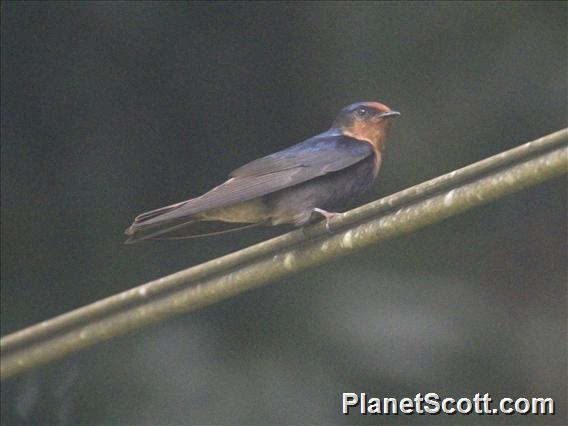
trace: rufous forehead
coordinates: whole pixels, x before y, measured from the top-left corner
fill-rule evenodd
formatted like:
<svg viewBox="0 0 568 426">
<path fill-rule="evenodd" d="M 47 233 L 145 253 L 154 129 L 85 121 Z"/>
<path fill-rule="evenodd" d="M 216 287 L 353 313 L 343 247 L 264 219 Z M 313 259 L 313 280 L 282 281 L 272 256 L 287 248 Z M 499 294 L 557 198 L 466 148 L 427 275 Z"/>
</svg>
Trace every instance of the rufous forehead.
<svg viewBox="0 0 568 426">
<path fill-rule="evenodd" d="M 377 102 L 367 102 L 363 104 L 363 105 L 374 109 L 383 112 L 388 112 L 392 110 L 387 106 L 381 103 Z"/>
</svg>

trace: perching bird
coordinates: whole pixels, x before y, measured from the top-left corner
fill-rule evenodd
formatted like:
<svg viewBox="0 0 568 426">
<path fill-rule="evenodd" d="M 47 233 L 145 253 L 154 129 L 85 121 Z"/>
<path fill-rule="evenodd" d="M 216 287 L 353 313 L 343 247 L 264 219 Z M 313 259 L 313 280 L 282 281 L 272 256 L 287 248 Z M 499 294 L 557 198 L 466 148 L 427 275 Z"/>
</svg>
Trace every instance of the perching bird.
<svg viewBox="0 0 568 426">
<path fill-rule="evenodd" d="M 228 180 L 201 196 L 141 214 L 135 218 L 134 222 L 125 232 L 129 237 L 125 243 L 132 243 L 148 239 L 172 239 L 204 236 L 241 229 L 257 225 L 269 225 L 290 224 L 301 226 L 312 222 L 319 217 L 325 218 L 328 231 L 332 217 L 337 214 L 325 211 L 345 204 L 368 189 L 373 183 L 381 165 L 383 149 L 394 117 L 401 114 L 378 102 L 363 102 L 350 105 L 341 110 L 329 130 L 286 149 L 251 162 L 233 171 Z"/>
</svg>

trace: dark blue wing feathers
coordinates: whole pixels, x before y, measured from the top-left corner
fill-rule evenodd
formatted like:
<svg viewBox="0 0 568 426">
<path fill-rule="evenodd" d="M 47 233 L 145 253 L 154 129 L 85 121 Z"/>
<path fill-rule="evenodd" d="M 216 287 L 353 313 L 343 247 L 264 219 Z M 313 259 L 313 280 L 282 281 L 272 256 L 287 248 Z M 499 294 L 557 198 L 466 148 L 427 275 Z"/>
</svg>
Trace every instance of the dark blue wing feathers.
<svg viewBox="0 0 568 426">
<path fill-rule="evenodd" d="M 259 176 L 269 173 L 277 172 L 297 167 L 316 167 L 328 164 L 328 168 L 339 170 L 342 164 L 350 165 L 373 154 L 372 146 L 368 143 L 341 135 L 331 135 L 327 137 L 325 133 L 297 144 L 286 149 L 251 162 L 233 171 L 229 176 L 234 177 Z"/>
</svg>

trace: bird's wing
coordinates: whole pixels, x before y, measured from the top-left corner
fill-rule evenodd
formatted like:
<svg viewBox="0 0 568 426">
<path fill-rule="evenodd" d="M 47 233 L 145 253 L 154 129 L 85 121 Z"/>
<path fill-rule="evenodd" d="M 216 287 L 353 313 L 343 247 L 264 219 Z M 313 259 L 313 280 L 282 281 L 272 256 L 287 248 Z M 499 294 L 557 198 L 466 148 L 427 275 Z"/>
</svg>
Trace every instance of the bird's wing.
<svg viewBox="0 0 568 426">
<path fill-rule="evenodd" d="M 141 226 L 149 226 L 165 221 L 175 220 L 184 217 L 242 202 L 287 188 L 323 175 L 346 168 L 374 154 L 372 147 L 369 143 L 343 136 L 336 135 L 328 136 L 324 133 L 287 149 L 249 163 L 232 172 L 230 179 L 199 197 L 139 215 L 135 220 L 134 227 Z"/>
<path fill-rule="evenodd" d="M 334 171 L 340 170 L 353 164 L 373 154 L 372 148 L 369 143 L 338 134 L 327 135 L 324 133 L 283 150 L 251 162 L 231 172 L 230 177 L 240 178 L 256 176 L 263 176 L 268 174 L 297 168 L 301 168 L 305 171 L 309 170 L 313 174 L 305 180 Z"/>
</svg>

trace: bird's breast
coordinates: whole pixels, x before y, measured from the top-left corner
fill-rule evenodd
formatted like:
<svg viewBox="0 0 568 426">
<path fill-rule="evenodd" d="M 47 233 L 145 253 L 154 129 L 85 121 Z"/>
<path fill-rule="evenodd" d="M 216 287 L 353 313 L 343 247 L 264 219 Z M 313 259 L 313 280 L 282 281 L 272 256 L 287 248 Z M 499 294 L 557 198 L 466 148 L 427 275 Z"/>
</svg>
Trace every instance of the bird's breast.
<svg viewBox="0 0 568 426">
<path fill-rule="evenodd" d="M 371 156 L 359 162 L 342 170 L 330 173 L 292 187 L 273 193 L 266 197 L 266 203 L 273 224 L 288 223 L 293 223 L 297 225 L 303 225 L 308 222 L 314 208 L 320 208 L 326 210 L 333 210 L 344 206 L 371 187 L 376 177 L 378 169 L 375 157 Z"/>
</svg>

